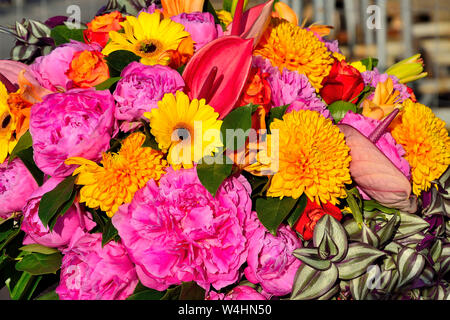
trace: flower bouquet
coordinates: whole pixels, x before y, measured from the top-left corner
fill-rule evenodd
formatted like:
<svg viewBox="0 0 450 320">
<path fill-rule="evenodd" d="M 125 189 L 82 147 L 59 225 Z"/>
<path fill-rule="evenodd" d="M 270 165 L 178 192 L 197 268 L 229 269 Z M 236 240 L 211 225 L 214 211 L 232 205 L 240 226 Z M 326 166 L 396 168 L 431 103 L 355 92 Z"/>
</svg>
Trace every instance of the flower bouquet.
<svg viewBox="0 0 450 320">
<path fill-rule="evenodd" d="M 67 17 L 54 17 L 43 23 L 29 19 L 3 30 L 18 39 L 9 59 L 0 61 L 0 287 L 6 286 L 12 299 L 135 299 L 280 300 L 333 299 L 448 299 L 450 260 L 449 187 L 450 141 L 444 122 L 436 117 L 428 106 L 419 104 L 407 83 L 425 76 L 419 54 L 383 70 L 377 69 L 377 58 L 351 62 L 341 53 L 337 41 L 328 40 L 329 26 L 299 24 L 295 13 L 283 2 L 273 0 L 246 10 L 243 1 L 224 0 L 223 10 L 215 10 L 208 0 L 164 0 L 157 4 L 149 1 L 111 1 L 89 22 L 76 27 Z"/>
</svg>

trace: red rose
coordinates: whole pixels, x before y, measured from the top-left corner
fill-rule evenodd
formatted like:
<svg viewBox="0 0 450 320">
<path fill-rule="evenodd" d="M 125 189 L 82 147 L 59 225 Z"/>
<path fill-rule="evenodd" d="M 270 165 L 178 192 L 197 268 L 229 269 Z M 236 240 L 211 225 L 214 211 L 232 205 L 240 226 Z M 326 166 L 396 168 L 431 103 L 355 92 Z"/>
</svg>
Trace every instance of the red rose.
<svg viewBox="0 0 450 320">
<path fill-rule="evenodd" d="M 316 225 L 320 218 L 326 214 L 330 215 L 340 221 L 343 216 L 339 208 L 335 206 L 330 203 L 325 204 L 321 206 L 314 202 L 311 202 L 308 198 L 306 207 L 301 217 L 294 226 L 295 230 L 301 234 L 304 240 L 308 240 L 312 239 L 314 229 Z"/>
<path fill-rule="evenodd" d="M 320 94 L 324 101 L 328 104 L 341 100 L 354 103 L 353 99 L 357 97 L 364 89 L 364 82 L 360 72 L 355 68 L 345 62 L 344 60 L 340 61 L 335 60 L 329 75 L 322 80 L 322 89 L 320 90 Z"/>
</svg>

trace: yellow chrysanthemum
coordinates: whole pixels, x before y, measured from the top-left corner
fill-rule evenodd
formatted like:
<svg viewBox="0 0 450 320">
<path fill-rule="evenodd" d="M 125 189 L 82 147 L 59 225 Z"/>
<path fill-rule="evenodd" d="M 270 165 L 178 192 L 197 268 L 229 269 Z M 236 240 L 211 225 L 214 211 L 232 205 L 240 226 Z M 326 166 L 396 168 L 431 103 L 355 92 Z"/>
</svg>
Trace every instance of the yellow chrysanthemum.
<svg viewBox="0 0 450 320">
<path fill-rule="evenodd" d="M 197 162 L 205 156 L 210 155 L 223 145 L 220 138 L 220 130 L 222 121 L 217 120 L 219 115 L 211 106 L 207 105 L 204 99 L 198 100 L 194 98 L 191 102 L 188 96 L 181 91 L 177 91 L 176 96 L 172 94 L 166 94 L 161 101 L 158 102 L 158 108 L 154 108 L 149 112 L 143 115 L 150 119 L 151 132 L 155 137 L 160 149 L 164 151 L 169 151 L 167 159 L 170 164 L 189 168 L 193 166 L 193 162 Z"/>
<path fill-rule="evenodd" d="M 231 13 L 225 10 L 220 10 L 216 11 L 217 16 L 222 23 L 227 27 L 233 21 L 233 17 L 232 17 Z"/>
<path fill-rule="evenodd" d="M 351 65 L 351 66 L 355 68 L 361 73 L 365 72 L 367 71 L 367 67 L 360 61 L 356 61 L 349 64 Z"/>
<path fill-rule="evenodd" d="M 175 22 L 170 19 L 161 19 L 161 14 L 158 12 L 151 14 L 144 12 L 137 17 L 131 16 L 127 16 L 125 21 L 120 23 L 124 29 L 124 33 L 114 31 L 110 32 L 110 36 L 111 40 L 102 51 L 105 56 L 115 51 L 122 50 L 130 51 L 141 57 L 141 63 L 148 65 L 156 65 L 154 64 L 169 65 L 172 51 L 177 49 L 183 39 L 191 35 L 185 29 L 183 25 Z"/>
<path fill-rule="evenodd" d="M 284 115 L 283 120 L 276 119 L 270 126 L 272 134 L 278 129 L 279 143 L 279 165 L 278 172 L 273 175 L 267 195 L 274 197 L 291 197 L 298 199 L 304 192 L 310 200 L 319 203 L 331 202 L 333 204 L 339 203 L 338 199 L 346 196 L 345 184 L 351 183 L 349 168 L 351 159 L 349 147 L 345 143 L 344 134 L 328 119 L 316 112 L 307 110 L 299 110 Z"/>
<path fill-rule="evenodd" d="M 407 100 L 404 104 L 404 108 L 394 123 L 393 126 L 392 134 L 397 143 L 402 145 L 406 153 L 405 157 L 411 167 L 414 194 L 419 196 L 422 190 L 425 191 L 429 190 L 432 181 L 439 178 L 446 170 L 450 164 L 450 139 L 447 131 L 445 127 L 445 122 L 438 118 L 433 114 L 432 110 L 424 105 Z"/>
<path fill-rule="evenodd" d="M 297 71 L 307 76 L 312 84 L 316 89 L 320 89 L 323 78 L 329 74 L 334 60 L 330 53 L 323 43 L 315 36 L 313 32 L 302 28 L 286 21 L 275 18 L 261 40 L 254 53 L 270 60 L 274 66 L 278 67 L 281 73 L 284 68 L 293 71 Z"/>
<path fill-rule="evenodd" d="M 163 158 L 163 153 L 150 148 L 141 147 L 146 138 L 144 134 L 137 132 L 132 134 L 124 140 L 121 148 L 118 153 L 104 153 L 100 166 L 94 162 L 83 158 L 75 157 L 67 159 L 65 163 L 69 165 L 81 165 L 74 171 L 73 175 L 77 175 L 76 184 L 83 185 L 80 191 L 80 202 L 84 202 L 89 208 L 99 208 L 103 211 L 105 211 L 110 218 L 116 213 L 120 205 L 131 202 L 136 192 L 143 187 L 151 179 L 158 181 L 163 174 L 167 163 Z"/>
</svg>

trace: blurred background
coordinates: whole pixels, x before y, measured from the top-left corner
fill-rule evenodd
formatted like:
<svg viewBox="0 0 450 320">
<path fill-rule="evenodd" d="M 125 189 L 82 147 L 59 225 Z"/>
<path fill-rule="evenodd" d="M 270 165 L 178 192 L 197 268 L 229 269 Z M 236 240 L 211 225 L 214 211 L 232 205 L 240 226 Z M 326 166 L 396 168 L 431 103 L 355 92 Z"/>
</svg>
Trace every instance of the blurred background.
<svg viewBox="0 0 450 320">
<path fill-rule="evenodd" d="M 422 53 L 429 76 L 425 79 L 418 81 L 412 85 L 420 102 L 429 106 L 450 125 L 450 0 L 283 0 L 296 11 L 300 22 L 306 21 L 306 27 L 313 22 L 335 26 L 329 39 L 338 39 L 344 54 L 352 61 L 370 56 L 380 58 L 380 70 L 415 53 Z M 68 8 L 73 5 L 79 5 L 82 22 L 90 21 L 97 11 L 108 0 L 0 0 L 0 25 L 11 25 L 25 17 L 43 21 L 52 16 L 59 15 L 67 15 Z M 0 59 L 8 58 L 14 41 L 10 36 L 0 33 Z M 381 27 L 377 29 L 367 28 L 367 20 L 376 15 Z M 222 0 L 211 0 L 216 9 L 222 8 Z M 249 7 L 266 1 L 263 0 L 249 0 Z"/>
</svg>

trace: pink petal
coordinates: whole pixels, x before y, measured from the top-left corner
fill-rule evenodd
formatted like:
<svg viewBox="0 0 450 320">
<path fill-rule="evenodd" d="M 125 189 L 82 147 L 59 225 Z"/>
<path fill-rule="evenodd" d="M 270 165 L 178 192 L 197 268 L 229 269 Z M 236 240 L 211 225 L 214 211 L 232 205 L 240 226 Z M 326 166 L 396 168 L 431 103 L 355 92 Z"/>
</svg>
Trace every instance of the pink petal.
<svg viewBox="0 0 450 320">
<path fill-rule="evenodd" d="M 368 139 L 357 130 L 349 125 L 342 124 L 338 126 L 345 136 L 347 145 L 350 147 L 350 154 L 352 158 L 350 165 L 350 172 L 353 179 L 359 187 L 373 199 L 377 201 L 384 206 L 412 213 L 416 212 L 417 208 L 417 198 L 411 197 L 411 184 L 401 171 L 397 169 L 393 163 Z"/>
</svg>

